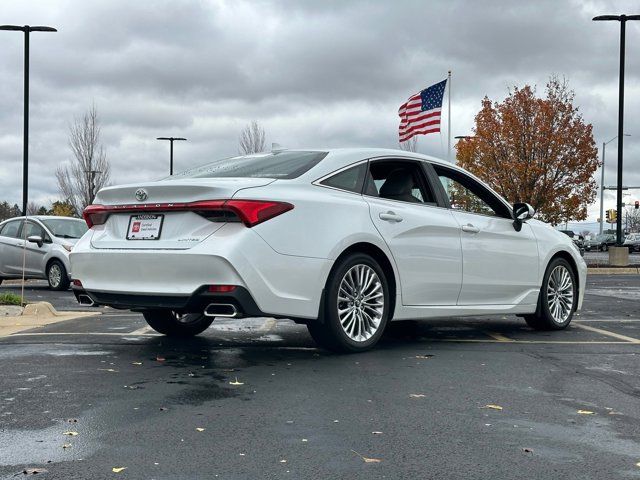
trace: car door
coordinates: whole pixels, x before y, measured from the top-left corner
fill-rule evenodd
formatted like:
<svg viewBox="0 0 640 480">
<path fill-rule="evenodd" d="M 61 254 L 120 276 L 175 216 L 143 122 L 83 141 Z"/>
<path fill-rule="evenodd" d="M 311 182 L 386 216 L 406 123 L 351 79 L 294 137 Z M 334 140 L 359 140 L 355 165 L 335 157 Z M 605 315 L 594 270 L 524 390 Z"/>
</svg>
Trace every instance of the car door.
<svg viewBox="0 0 640 480">
<path fill-rule="evenodd" d="M 427 165 L 420 161 L 388 159 L 370 160 L 364 197 L 369 205 L 371 219 L 392 253 L 399 273 L 402 304 L 419 306 L 434 305 L 455 305 L 460 291 L 462 279 L 462 259 L 459 227 L 450 210 L 441 207 L 426 177 Z"/>
<path fill-rule="evenodd" d="M 38 236 L 43 239 L 42 245 L 38 247 L 38 244 L 27 241 L 25 248 L 25 274 L 32 276 L 45 276 L 45 269 L 44 260 L 46 256 L 52 248 L 52 244 L 50 239 L 41 225 L 31 220 L 27 220 L 23 225 L 23 231 L 20 236 L 26 240 L 31 236 Z"/>
<path fill-rule="evenodd" d="M 2 273 L 8 276 L 17 276 L 22 273 L 22 249 L 23 243 L 19 235 L 22 221 L 20 218 L 16 220 L 12 220 L 4 224 L 0 234 L 0 261 L 2 265 L 0 269 Z"/>
<path fill-rule="evenodd" d="M 440 180 L 440 185 L 448 199 L 454 217 L 458 224 L 461 234 L 463 269 L 462 289 L 458 301 L 458 305 L 510 305 L 535 302 L 539 288 L 539 267 L 537 242 L 531 227 L 524 222 L 520 231 L 515 230 L 510 208 L 488 188 L 463 171 L 440 165 L 434 165 L 434 169 Z"/>
</svg>

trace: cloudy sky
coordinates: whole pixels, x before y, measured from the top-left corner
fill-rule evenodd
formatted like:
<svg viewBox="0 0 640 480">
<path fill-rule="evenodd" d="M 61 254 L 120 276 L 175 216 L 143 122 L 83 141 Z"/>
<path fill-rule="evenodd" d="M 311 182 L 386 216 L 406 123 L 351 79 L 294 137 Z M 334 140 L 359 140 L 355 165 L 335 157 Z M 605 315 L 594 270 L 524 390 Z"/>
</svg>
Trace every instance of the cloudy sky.
<svg viewBox="0 0 640 480">
<path fill-rule="evenodd" d="M 2 0 L 0 23 L 55 26 L 60 32 L 31 34 L 31 83 L 30 198 L 45 205 L 58 197 L 54 169 L 71 158 L 67 142 L 69 124 L 94 102 L 102 121 L 104 145 L 112 165 L 114 184 L 154 179 L 168 174 L 168 144 L 154 140 L 158 136 L 184 136 L 190 140 L 176 145 L 176 169 L 182 169 L 238 152 L 238 132 L 253 119 L 264 125 L 268 140 L 288 147 L 397 146 L 397 108 L 411 94 L 446 77 L 447 70 L 452 70 L 452 135 L 469 135 L 483 96 L 501 100 L 512 85 L 536 84 L 541 94 L 550 74 L 567 77 L 586 121 L 592 123 L 598 145 L 617 134 L 617 112 L 619 24 L 590 21 L 597 14 L 640 14 L 638 1 L 465 1 L 445 0 L 387 1 L 297 0 L 270 1 L 162 0 Z M 0 32 L 0 198 L 21 204 L 23 36 L 15 32 Z M 632 135 L 625 142 L 625 184 L 640 185 L 640 22 L 630 22 L 627 29 L 626 131 Z M 418 151 L 437 156 L 446 155 L 446 131 L 420 138 Z M 615 183 L 616 142 L 607 149 L 606 185 Z M 613 194 L 607 196 L 605 207 L 613 206 Z M 594 221 L 598 205 L 589 208 Z M 640 198 L 639 189 L 626 199 Z"/>
</svg>

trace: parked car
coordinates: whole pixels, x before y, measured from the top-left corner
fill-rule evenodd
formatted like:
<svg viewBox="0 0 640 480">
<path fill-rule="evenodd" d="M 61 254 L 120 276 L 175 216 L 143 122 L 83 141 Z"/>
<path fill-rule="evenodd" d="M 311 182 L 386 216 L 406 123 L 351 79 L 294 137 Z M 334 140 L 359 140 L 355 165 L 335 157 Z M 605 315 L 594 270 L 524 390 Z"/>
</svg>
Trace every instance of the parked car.
<svg viewBox="0 0 640 480">
<path fill-rule="evenodd" d="M 533 218 L 533 208 L 521 202 L 512 206 L 473 175 L 445 161 L 415 153 L 378 149 L 282 150 L 215 161 L 160 181 L 103 188 L 83 213 L 90 230 L 71 251 L 74 293 L 80 302 L 141 311 L 151 328 L 166 335 L 187 336 L 203 332 L 216 317 L 247 317 L 266 316 L 291 319 L 304 324 L 319 345 L 337 351 L 363 351 L 375 345 L 390 320 L 489 314 L 517 314 L 535 329 L 564 329 L 582 304 L 587 267 L 575 244 L 565 235 Z"/>
<path fill-rule="evenodd" d="M 571 238 L 578 248 L 582 256 L 583 255 L 584 255 L 585 250 L 584 243 L 584 237 L 578 234 L 577 234 L 571 230 L 561 230 L 559 231 L 563 233 Z"/>
<path fill-rule="evenodd" d="M 2 280 L 23 278 L 23 264 L 24 266 L 24 278 L 31 279 L 47 279 L 51 290 L 65 290 L 69 288 L 70 276 L 69 253 L 76 242 L 88 229 L 85 222 L 81 220 L 67 217 L 43 216 L 30 216 L 13 218 L 0 223 L 0 284 Z"/>
<path fill-rule="evenodd" d="M 596 236 L 590 240 L 585 244 L 585 250 L 589 251 L 593 250 L 606 252 L 612 246 L 616 245 L 616 235 L 612 234 L 601 234 Z"/>
<path fill-rule="evenodd" d="M 640 252 L 640 233 L 631 233 L 626 236 L 623 246 L 628 246 L 630 252 Z"/>
</svg>

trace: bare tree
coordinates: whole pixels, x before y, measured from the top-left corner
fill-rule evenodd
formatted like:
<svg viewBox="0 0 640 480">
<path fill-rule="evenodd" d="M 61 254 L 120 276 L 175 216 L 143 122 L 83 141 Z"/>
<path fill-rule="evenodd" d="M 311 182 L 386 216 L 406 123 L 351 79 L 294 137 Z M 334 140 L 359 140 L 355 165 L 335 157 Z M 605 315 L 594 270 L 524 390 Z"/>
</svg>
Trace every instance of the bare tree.
<svg viewBox="0 0 640 480">
<path fill-rule="evenodd" d="M 258 122 L 254 120 L 241 131 L 239 139 L 239 152 L 244 155 L 262 152 L 265 147 L 265 132 Z"/>
<path fill-rule="evenodd" d="M 96 106 L 92 105 L 82 118 L 76 118 L 69 128 L 69 145 L 74 157 L 70 166 L 60 166 L 56 171 L 58 186 L 64 201 L 69 203 L 77 212 L 82 212 L 86 206 L 92 204 L 97 192 L 108 183 L 110 176 L 110 165 L 106 157 L 106 153 L 101 143 L 100 136 L 101 131 Z"/>
<path fill-rule="evenodd" d="M 26 212 L 28 216 L 32 216 L 38 214 L 40 208 L 35 202 L 31 201 L 27 204 Z"/>
<path fill-rule="evenodd" d="M 409 141 L 399 143 L 399 148 L 402 150 L 410 152 L 416 152 L 417 150 L 417 136 L 415 136 L 408 140 Z"/>
</svg>

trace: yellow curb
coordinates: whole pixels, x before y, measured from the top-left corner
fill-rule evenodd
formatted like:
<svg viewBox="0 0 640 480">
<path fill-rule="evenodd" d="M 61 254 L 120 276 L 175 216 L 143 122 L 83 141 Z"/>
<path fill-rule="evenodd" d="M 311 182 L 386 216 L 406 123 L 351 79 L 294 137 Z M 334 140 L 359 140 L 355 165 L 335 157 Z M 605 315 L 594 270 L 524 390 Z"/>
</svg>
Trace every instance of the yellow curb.
<svg viewBox="0 0 640 480">
<path fill-rule="evenodd" d="M 618 268 L 604 267 L 600 268 L 592 267 L 588 267 L 587 272 L 590 275 L 607 274 L 605 275 L 626 274 L 640 274 L 640 267 L 626 267 Z"/>
<path fill-rule="evenodd" d="M 68 312 L 70 311 L 58 312 L 49 302 L 39 302 L 26 305 L 22 315 L 12 316 L 4 316 L 0 317 L 0 337 L 26 330 L 37 328 L 64 321 L 85 317 L 101 315 L 101 312 L 92 312 L 80 311 Z"/>
</svg>

